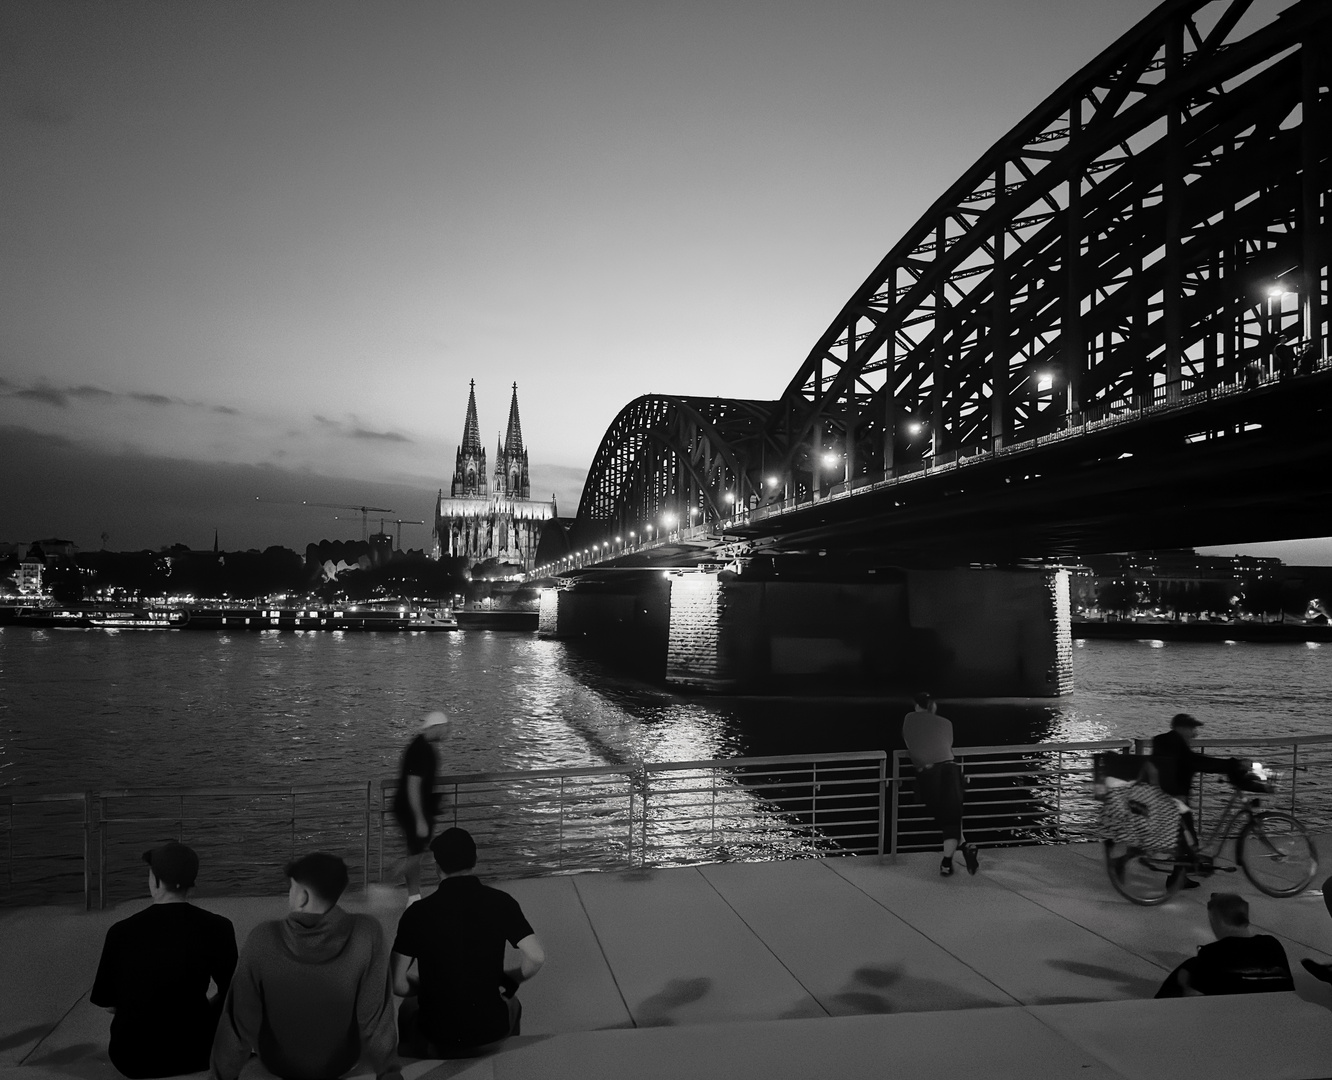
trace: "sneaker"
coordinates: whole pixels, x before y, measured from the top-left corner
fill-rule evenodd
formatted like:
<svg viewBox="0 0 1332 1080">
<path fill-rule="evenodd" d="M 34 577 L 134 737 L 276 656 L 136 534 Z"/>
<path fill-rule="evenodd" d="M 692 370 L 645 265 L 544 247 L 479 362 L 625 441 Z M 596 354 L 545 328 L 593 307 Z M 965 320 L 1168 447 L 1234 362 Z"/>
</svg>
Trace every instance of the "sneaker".
<svg viewBox="0 0 1332 1080">
<path fill-rule="evenodd" d="M 978 849 L 974 843 L 968 843 L 963 846 L 963 853 L 967 870 L 970 875 L 975 875 L 979 867 Z"/>
<path fill-rule="evenodd" d="M 940 868 L 940 875 L 946 877 L 952 875 L 954 871 L 953 863 L 951 858 L 945 858 L 941 861 Z"/>
<path fill-rule="evenodd" d="M 1302 966 L 1314 977 L 1319 980 L 1326 983 L 1332 983 L 1332 964 L 1325 964 L 1319 963 L 1307 958 L 1301 960 Z"/>
</svg>

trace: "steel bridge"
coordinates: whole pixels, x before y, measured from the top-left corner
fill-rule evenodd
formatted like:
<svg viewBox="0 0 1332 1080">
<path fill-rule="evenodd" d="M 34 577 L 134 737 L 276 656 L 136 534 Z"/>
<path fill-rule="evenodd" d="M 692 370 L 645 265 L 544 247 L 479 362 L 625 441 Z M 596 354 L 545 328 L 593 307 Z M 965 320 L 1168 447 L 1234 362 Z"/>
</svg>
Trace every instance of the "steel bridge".
<svg viewBox="0 0 1332 1080">
<path fill-rule="evenodd" d="M 587 564 L 702 561 L 762 551 L 866 550 L 916 562 L 1006 562 L 1055 559 L 1122 548 L 1239 542 L 1325 534 L 1332 483 L 1332 364 L 1329 357 L 1329 148 L 1332 144 L 1332 2 L 1311 0 L 1264 8 L 1250 0 L 1167 0 L 1060 87 L 971 167 L 894 246 L 837 314 L 775 401 L 649 396 L 632 401 L 611 424 L 592 464 L 572 536 L 576 553 L 546 571 Z"/>
</svg>

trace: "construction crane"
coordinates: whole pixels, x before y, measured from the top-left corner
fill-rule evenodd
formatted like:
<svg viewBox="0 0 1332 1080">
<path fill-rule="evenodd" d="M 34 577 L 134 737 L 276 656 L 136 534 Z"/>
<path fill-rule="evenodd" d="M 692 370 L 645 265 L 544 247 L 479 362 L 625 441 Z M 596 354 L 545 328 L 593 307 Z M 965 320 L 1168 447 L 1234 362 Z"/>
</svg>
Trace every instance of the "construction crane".
<svg viewBox="0 0 1332 1080">
<path fill-rule="evenodd" d="M 401 519 L 396 519 L 392 522 L 397 526 L 397 550 L 402 551 L 401 538 L 401 526 L 405 524 L 408 525 L 422 525 L 427 523 L 422 520 L 416 520 L 412 521 Z M 386 519 L 381 517 L 379 529 L 380 533 L 384 535 L 384 528 Z M 353 519 L 339 517 L 335 520 L 351 520 Z"/>
<path fill-rule="evenodd" d="M 300 505 L 321 508 L 352 510 L 360 512 L 362 523 L 362 541 L 368 541 L 368 516 L 371 512 L 387 514 L 396 512 L 392 509 L 367 506 L 363 505 L 359 506 L 338 504 L 327 504 L 302 500 L 273 500 L 256 497 L 256 502 L 289 505 Z"/>
</svg>

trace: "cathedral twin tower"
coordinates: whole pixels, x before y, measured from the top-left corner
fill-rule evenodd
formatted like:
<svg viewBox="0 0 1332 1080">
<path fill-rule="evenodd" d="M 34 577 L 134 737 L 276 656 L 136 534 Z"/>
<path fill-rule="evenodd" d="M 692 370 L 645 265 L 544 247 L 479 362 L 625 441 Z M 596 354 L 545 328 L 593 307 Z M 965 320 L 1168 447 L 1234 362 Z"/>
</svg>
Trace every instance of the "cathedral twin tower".
<svg viewBox="0 0 1332 1080">
<path fill-rule="evenodd" d="M 462 442 L 458 449 L 454 476 L 447 497 L 441 488 L 436 507 L 433 541 L 433 556 L 461 557 L 473 565 L 492 559 L 531 570 L 543 527 L 557 515 L 554 499 L 549 502 L 531 502 L 528 455 L 523 443 L 515 382 L 513 390 L 507 431 L 502 442 L 498 443 L 493 475 L 488 473 L 485 449 L 481 443 L 473 379 L 470 389 Z"/>
</svg>

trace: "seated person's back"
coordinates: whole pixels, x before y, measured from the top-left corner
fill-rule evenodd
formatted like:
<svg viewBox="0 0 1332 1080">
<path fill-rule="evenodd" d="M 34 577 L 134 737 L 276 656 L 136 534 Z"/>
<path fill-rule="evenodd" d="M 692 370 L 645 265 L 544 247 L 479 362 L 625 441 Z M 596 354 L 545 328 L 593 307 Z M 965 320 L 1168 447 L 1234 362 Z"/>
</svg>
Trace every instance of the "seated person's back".
<svg viewBox="0 0 1332 1080">
<path fill-rule="evenodd" d="M 205 1069 L 223 995 L 227 990 L 236 964 L 237 954 L 233 925 L 225 917 L 200 909 L 187 901 L 198 872 L 198 858 L 189 847 L 172 842 L 144 853 L 152 905 L 110 927 L 89 1000 L 114 1012 L 108 1054 L 118 1071 L 131 1078 L 161 1077 Z M 219 988 L 216 1001 L 208 1001 L 210 979 Z"/>
<path fill-rule="evenodd" d="M 1179 965 L 1166 979 L 1155 997 L 1291 991 L 1294 985 L 1284 948 L 1277 939 L 1269 935 L 1255 935 L 1251 933 L 1248 902 L 1235 893 L 1213 893 L 1207 905 L 1209 923 L 1217 940 L 1199 948 L 1196 956 Z"/>
<path fill-rule="evenodd" d="M 467 831 L 453 827 L 436 837 L 431 846 L 444 877 L 436 891 L 408 907 L 400 919 L 391 959 L 396 991 L 407 996 L 398 1019 L 404 1050 L 423 1039 L 422 1050 L 447 1054 L 492 1042 L 515 1032 L 520 1009 L 513 995 L 519 982 L 534 975 L 544 961 L 542 949 L 518 902 L 511 895 L 483 884 L 472 873 L 476 860 L 476 847 Z M 504 971 L 505 942 L 514 945 L 523 956 L 520 969 Z M 418 962 L 415 981 L 407 974 L 413 957 Z"/>
</svg>

